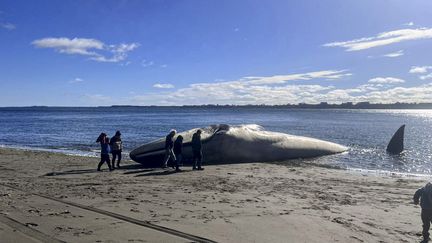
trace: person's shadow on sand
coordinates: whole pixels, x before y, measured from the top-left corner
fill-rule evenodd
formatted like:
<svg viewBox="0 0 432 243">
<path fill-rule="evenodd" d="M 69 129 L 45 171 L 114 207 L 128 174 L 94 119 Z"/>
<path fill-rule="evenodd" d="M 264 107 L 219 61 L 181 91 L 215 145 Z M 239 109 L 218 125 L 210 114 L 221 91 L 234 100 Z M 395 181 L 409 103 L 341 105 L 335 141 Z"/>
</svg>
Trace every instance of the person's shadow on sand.
<svg viewBox="0 0 432 243">
<path fill-rule="evenodd" d="M 174 174 L 178 173 L 189 172 L 189 170 L 182 170 L 181 172 L 177 172 L 174 170 L 159 170 L 154 168 L 150 168 L 143 166 L 140 164 L 132 164 L 128 165 L 125 165 L 120 168 L 115 170 L 128 170 L 122 174 L 128 175 L 137 174 L 135 177 L 152 176 L 161 176 Z M 56 172 L 50 172 L 43 175 L 44 176 L 52 176 L 71 175 L 80 174 L 97 173 L 101 173 L 95 169 L 82 169 L 80 170 L 72 170 Z"/>
<path fill-rule="evenodd" d="M 123 174 L 127 175 L 130 174 L 136 174 L 145 172 L 154 171 L 154 169 L 144 169 L 140 170 L 137 170 L 124 172 Z"/>
<path fill-rule="evenodd" d="M 80 174 L 97 173 L 101 173 L 95 169 L 82 169 L 80 170 L 72 170 L 56 172 L 51 172 L 47 173 L 44 175 L 42 176 L 54 176 L 69 175 Z M 140 173 L 144 172 L 153 171 L 153 169 L 146 169 L 142 170 L 142 168 L 145 168 L 140 164 L 132 164 L 128 165 L 125 165 L 120 168 L 115 170 L 131 170 L 124 173 L 125 174 L 129 174 Z M 138 169 L 140 170 L 135 170 Z"/>
<path fill-rule="evenodd" d="M 152 176 L 160 176 L 176 174 L 180 173 L 189 172 L 189 170 L 183 170 L 179 172 L 178 172 L 174 170 L 163 170 L 161 171 L 157 171 L 146 173 L 136 175 L 135 177 Z"/>
</svg>

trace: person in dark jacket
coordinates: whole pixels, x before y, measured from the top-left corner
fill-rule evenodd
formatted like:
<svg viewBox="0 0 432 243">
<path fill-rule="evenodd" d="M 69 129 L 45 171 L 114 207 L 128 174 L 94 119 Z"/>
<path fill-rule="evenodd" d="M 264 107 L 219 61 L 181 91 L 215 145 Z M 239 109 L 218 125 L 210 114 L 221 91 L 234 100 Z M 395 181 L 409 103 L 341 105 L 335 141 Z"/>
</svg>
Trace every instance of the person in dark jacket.
<svg viewBox="0 0 432 243">
<path fill-rule="evenodd" d="M 429 234 L 430 224 L 432 220 L 432 183 L 429 182 L 423 187 L 417 190 L 414 195 L 413 200 L 415 205 L 419 205 L 419 200 L 420 198 L 421 213 L 421 217 L 423 224 L 423 228 L 422 232 L 423 238 L 423 242 L 428 242 L 429 240 Z"/>
<path fill-rule="evenodd" d="M 182 154 L 183 140 L 183 136 L 179 135 L 175 141 L 174 144 L 174 152 L 176 159 L 176 165 L 175 163 L 176 168 L 176 172 L 180 172 L 181 170 L 180 171 L 179 167 L 182 161 Z"/>
<path fill-rule="evenodd" d="M 193 161 L 193 170 L 204 170 L 202 167 L 202 149 L 201 134 L 201 130 L 198 129 L 194 134 L 193 133 L 191 144 L 192 142 Z"/>
<path fill-rule="evenodd" d="M 101 147 L 101 159 L 98 165 L 97 171 L 101 171 L 101 167 L 105 161 L 107 163 L 110 171 L 112 171 L 109 154 L 110 152 L 109 138 L 108 137 L 105 133 L 101 133 L 95 142 L 100 143 Z"/>
<path fill-rule="evenodd" d="M 120 131 L 116 131 L 115 135 L 112 137 L 110 141 L 112 157 L 112 166 L 113 170 L 115 168 L 114 164 L 117 156 L 117 168 L 120 168 L 120 164 L 122 156 L 122 150 L 123 146 L 122 144 L 121 135 Z"/>
<path fill-rule="evenodd" d="M 166 168 L 170 159 L 173 161 L 171 162 L 175 162 L 176 159 L 173 150 L 174 143 L 173 139 L 176 133 L 176 130 L 171 130 L 171 132 L 166 136 L 165 145 L 165 157 L 164 162 L 162 167 L 165 168 Z"/>
</svg>

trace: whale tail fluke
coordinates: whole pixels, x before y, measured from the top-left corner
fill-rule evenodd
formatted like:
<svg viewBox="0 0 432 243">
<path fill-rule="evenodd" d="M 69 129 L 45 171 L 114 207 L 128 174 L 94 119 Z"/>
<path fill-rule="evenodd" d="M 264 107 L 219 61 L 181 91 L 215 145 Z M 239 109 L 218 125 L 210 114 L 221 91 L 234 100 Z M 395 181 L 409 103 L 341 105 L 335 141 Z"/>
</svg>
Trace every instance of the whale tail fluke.
<svg viewBox="0 0 432 243">
<path fill-rule="evenodd" d="M 404 147 L 404 131 L 405 125 L 402 125 L 395 133 L 387 146 L 387 152 L 393 154 L 399 154 L 403 151 Z"/>
</svg>

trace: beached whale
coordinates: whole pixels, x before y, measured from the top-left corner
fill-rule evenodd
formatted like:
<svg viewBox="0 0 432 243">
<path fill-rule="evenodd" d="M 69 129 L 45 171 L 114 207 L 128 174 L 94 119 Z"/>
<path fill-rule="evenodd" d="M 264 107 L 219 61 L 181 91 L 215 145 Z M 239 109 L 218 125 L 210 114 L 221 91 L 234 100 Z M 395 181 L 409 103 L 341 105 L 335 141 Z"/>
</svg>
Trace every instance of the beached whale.
<svg viewBox="0 0 432 243">
<path fill-rule="evenodd" d="M 262 162 L 281 161 L 290 159 L 314 157 L 344 152 L 348 149 L 347 147 L 334 143 L 313 138 L 298 136 L 275 132 L 265 131 L 258 125 L 241 125 L 233 126 L 221 124 L 202 128 L 193 129 L 183 132 L 177 133 L 174 139 L 179 135 L 184 136 L 183 145 L 183 157 L 186 163 L 191 160 L 192 156 L 191 142 L 192 136 L 198 129 L 202 131 L 201 137 L 204 160 L 205 164 L 219 164 L 230 163 L 253 162 Z M 139 163 L 149 166 L 158 166 L 162 163 L 165 153 L 165 137 L 160 139 L 150 142 L 139 147 L 130 152 L 130 158 Z"/>
</svg>

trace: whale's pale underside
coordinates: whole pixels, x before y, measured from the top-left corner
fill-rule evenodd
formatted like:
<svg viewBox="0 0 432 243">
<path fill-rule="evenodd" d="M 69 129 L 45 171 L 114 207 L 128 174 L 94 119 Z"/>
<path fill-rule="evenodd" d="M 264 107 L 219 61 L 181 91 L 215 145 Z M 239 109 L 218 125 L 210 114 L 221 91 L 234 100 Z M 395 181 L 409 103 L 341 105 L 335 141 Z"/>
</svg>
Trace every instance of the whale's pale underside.
<svg viewBox="0 0 432 243">
<path fill-rule="evenodd" d="M 297 136 L 282 133 L 266 131 L 257 125 L 241 125 L 233 126 L 221 124 L 202 128 L 201 138 L 203 143 L 203 152 L 205 164 L 243 163 L 241 162 L 264 162 L 281 161 L 290 159 L 314 157 L 344 152 L 349 148 L 335 143 L 307 137 Z M 165 152 L 164 148 L 165 138 L 162 138 L 143 145 L 131 151 L 130 158 L 139 163 L 147 165 L 160 165 L 163 159 Z M 193 134 L 198 128 L 175 134 L 184 136 L 183 145 L 183 157 L 186 162 L 192 158 L 191 139 Z"/>
</svg>

